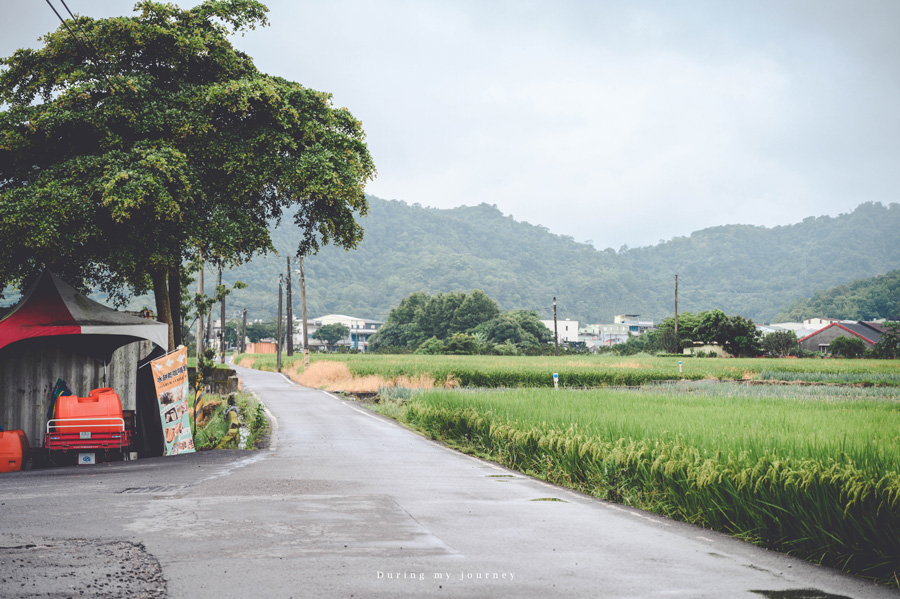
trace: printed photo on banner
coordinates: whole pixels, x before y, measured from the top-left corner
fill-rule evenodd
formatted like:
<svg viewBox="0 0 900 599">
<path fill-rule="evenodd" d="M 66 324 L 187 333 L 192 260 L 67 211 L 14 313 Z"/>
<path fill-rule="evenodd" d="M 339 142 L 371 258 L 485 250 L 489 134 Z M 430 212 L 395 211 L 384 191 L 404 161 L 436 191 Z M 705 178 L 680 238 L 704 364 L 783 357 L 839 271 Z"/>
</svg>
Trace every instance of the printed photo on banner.
<svg viewBox="0 0 900 599">
<path fill-rule="evenodd" d="M 191 432 L 188 396 L 187 348 L 181 347 L 176 350 L 151 362 L 155 386 L 158 399 L 165 444 L 164 455 L 193 452 L 194 446 Z"/>
</svg>

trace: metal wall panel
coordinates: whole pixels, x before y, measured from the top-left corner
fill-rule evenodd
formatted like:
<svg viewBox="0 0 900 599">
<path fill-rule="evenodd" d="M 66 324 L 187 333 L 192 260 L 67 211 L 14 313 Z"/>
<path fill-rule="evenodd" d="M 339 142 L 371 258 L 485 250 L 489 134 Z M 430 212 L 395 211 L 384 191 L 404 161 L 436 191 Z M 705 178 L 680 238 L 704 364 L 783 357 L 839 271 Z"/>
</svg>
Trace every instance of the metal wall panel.
<svg viewBox="0 0 900 599">
<path fill-rule="evenodd" d="M 112 387 L 120 397 L 123 410 L 134 410 L 136 405 L 136 370 L 138 360 L 149 353 L 152 345 L 149 341 L 134 342 L 115 351 L 108 370 L 108 380 L 104 383 L 104 369 L 102 365 L 88 357 L 61 350 L 42 347 L 30 347 L 27 343 L 19 342 L 0 350 L 0 425 L 6 430 L 24 429 L 33 448 L 42 446 L 50 398 L 58 378 L 63 379 L 74 394 L 85 397 L 90 390 L 101 387 Z"/>
</svg>

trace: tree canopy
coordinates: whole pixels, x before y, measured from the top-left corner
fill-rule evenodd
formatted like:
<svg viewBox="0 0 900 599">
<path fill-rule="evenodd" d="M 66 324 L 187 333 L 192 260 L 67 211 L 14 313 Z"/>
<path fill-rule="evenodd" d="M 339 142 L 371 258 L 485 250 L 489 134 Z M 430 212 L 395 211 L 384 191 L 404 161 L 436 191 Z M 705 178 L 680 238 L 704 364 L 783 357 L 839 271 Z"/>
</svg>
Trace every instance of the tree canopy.
<svg viewBox="0 0 900 599">
<path fill-rule="evenodd" d="M 612 348 L 618 353 L 655 352 L 663 351 L 675 353 L 693 347 L 697 344 L 715 344 L 721 347 L 727 352 L 737 357 L 753 356 L 762 352 L 761 335 L 752 320 L 739 315 L 728 316 L 719 309 L 695 313 L 680 313 L 678 317 L 678 333 L 676 338 L 674 331 L 674 317 L 667 317 L 653 330 L 636 337 L 630 338 L 626 343 Z"/>
<path fill-rule="evenodd" d="M 775 331 L 768 334 L 762 339 L 762 346 L 769 355 L 783 357 L 791 355 L 797 355 L 799 348 L 798 339 L 794 331 L 789 330 L 787 331 Z"/>
<path fill-rule="evenodd" d="M 148 1 L 138 3 L 136 16 L 101 19 L 78 17 L 43 38 L 43 48 L 18 50 L 13 56 L 0 60 L 0 105 L 0 198 L 0 285 L 21 285 L 47 266 L 80 288 L 95 286 L 118 299 L 153 288 L 159 319 L 172 323 L 170 297 L 179 298 L 182 264 L 202 257 L 222 265 L 239 264 L 256 253 L 272 251 L 269 224 L 290 212 L 300 233 L 297 254 L 311 254 L 329 242 L 349 249 L 358 243 L 363 233 L 355 218 L 369 212 L 363 186 L 376 174 L 360 124 L 347 109 L 332 107 L 330 95 L 257 71 L 250 57 L 232 47 L 229 34 L 266 25 L 266 7 L 254 0 L 209 0 L 190 10 Z"/>
<path fill-rule="evenodd" d="M 858 337 L 842 336 L 836 338 L 829 343 L 828 350 L 833 357 L 858 358 L 862 357 L 866 350 L 866 342 Z"/>
<path fill-rule="evenodd" d="M 900 358 L 900 321 L 890 321 L 883 324 L 882 338 L 876 344 L 874 348 L 874 356 L 880 358 Z"/>
<path fill-rule="evenodd" d="M 440 353 L 473 354 L 493 350 L 495 345 L 505 345 L 504 350 L 533 348 L 549 342 L 551 335 L 549 329 L 541 323 L 537 315 L 531 311 L 517 311 L 501 313 L 495 301 L 479 289 L 468 292 L 438 293 L 430 296 L 423 292 L 414 292 L 402 300 L 390 313 L 387 320 L 372 340 L 370 346 L 374 350 L 381 351 L 396 349 L 415 351 L 419 353 Z"/>
<path fill-rule="evenodd" d="M 314 339 L 319 340 L 325 343 L 330 352 L 336 344 L 349 335 L 350 331 L 349 327 L 341 323 L 331 323 L 320 327 L 310 336 Z"/>
</svg>

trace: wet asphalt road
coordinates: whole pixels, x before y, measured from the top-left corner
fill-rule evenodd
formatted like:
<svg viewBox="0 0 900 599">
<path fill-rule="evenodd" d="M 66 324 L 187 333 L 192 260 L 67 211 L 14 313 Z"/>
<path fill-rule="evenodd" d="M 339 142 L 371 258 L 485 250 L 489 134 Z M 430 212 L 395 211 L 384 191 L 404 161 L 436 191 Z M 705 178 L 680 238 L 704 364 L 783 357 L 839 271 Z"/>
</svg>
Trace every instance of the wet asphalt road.
<svg viewBox="0 0 900 599">
<path fill-rule="evenodd" d="M 900 597 L 900 593 L 707 531 L 573 493 L 444 448 L 350 402 L 292 384 L 280 375 L 238 369 L 245 383 L 265 401 L 277 423 L 269 451 L 219 451 L 127 462 L 0 475 L 0 597 L 361 597 L 675 597 L 813 599 Z"/>
</svg>

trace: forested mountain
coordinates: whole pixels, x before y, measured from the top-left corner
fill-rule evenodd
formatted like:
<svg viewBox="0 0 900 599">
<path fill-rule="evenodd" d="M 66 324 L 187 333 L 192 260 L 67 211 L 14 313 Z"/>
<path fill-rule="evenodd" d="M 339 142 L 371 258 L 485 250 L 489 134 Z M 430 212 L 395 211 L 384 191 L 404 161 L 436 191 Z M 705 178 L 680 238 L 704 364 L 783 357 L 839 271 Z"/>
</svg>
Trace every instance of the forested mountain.
<svg viewBox="0 0 900 599">
<path fill-rule="evenodd" d="M 827 288 L 900 268 L 900 204 L 864 203 L 852 212 L 835 217 L 810 217 L 795 225 L 772 227 L 732 225 L 709 228 L 650 247 L 599 250 L 542 227 L 514 220 L 488 204 L 447 209 L 436 209 L 370 197 L 371 214 L 362 221 L 366 237 L 356 250 L 345 251 L 329 247 L 305 260 L 309 316 L 313 317 L 335 312 L 384 321 L 391 308 L 413 291 L 436 292 L 483 290 L 505 310 L 529 309 L 550 318 L 553 296 L 557 297 L 560 318 L 577 319 L 581 322 L 609 322 L 615 314 L 630 313 L 657 320 L 674 312 L 674 275 L 679 274 L 679 310 L 697 312 L 716 308 L 768 323 L 783 306 Z M 297 244 L 296 233 L 287 227 L 279 227 L 272 237 L 282 255 L 262 257 L 224 274 L 227 281 L 242 280 L 250 286 L 229 296 L 228 316 L 246 305 L 250 318 L 272 318 L 277 308 L 278 276 Z M 295 314 L 300 315 L 299 293 L 295 290 Z"/>
<path fill-rule="evenodd" d="M 798 322 L 808 318 L 823 317 L 858 320 L 873 320 L 883 318 L 897 318 L 900 307 L 900 270 L 895 270 L 883 275 L 854 281 L 846 285 L 840 285 L 814 294 L 812 298 L 798 300 L 780 312 L 774 319 L 779 322 Z"/>
</svg>

